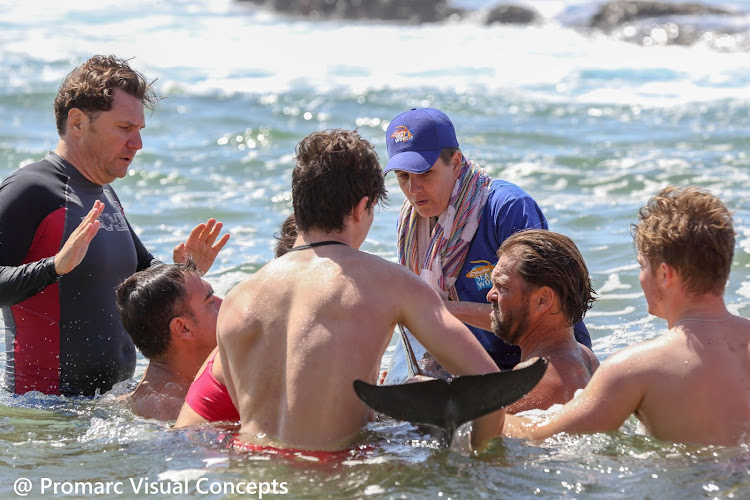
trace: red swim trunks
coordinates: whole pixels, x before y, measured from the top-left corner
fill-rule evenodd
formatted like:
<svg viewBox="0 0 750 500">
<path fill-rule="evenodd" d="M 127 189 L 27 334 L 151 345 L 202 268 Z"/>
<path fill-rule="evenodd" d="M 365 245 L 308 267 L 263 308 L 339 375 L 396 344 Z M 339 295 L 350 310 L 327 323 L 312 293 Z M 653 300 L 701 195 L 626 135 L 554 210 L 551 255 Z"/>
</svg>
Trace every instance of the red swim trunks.
<svg viewBox="0 0 750 500">
<path fill-rule="evenodd" d="M 369 445 L 360 445 L 353 448 L 349 448 L 341 450 L 331 451 L 295 449 L 293 448 L 282 448 L 245 442 L 235 436 L 230 442 L 230 446 L 236 450 L 252 452 L 260 454 L 278 456 L 289 459 L 311 461 L 326 464 L 334 462 L 341 462 L 348 459 L 364 458 L 367 452 L 371 451 L 375 448 Z"/>
</svg>

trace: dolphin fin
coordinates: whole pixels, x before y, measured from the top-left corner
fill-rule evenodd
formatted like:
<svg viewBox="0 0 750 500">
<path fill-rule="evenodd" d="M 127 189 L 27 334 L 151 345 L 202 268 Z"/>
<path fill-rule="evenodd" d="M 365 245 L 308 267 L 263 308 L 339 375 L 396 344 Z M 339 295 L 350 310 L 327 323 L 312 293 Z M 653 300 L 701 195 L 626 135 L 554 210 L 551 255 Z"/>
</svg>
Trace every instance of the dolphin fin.
<svg viewBox="0 0 750 500">
<path fill-rule="evenodd" d="M 426 424 L 435 426 L 446 430 L 450 436 L 461 424 L 500 409 L 518 400 L 531 390 L 541 379 L 547 367 L 547 361 L 541 358 L 525 368 L 480 375 L 471 375 L 458 377 L 449 382 L 441 379 L 405 384 L 376 386 L 356 379 L 353 384 L 355 392 L 362 401 L 374 410 L 398 420 L 404 420 L 416 424 Z"/>
</svg>

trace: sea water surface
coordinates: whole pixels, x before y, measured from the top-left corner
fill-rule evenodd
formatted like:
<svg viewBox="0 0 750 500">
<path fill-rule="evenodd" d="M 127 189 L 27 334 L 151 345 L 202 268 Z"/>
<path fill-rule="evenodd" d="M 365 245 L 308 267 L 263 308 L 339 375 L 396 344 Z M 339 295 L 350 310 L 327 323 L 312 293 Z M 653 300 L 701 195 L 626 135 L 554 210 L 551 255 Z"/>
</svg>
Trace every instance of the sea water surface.
<svg viewBox="0 0 750 500">
<path fill-rule="evenodd" d="M 732 312 L 750 315 L 750 53 L 728 35 L 721 44 L 702 42 L 689 46 L 641 45 L 576 27 L 576 20 L 592 15 L 598 1 L 528 1 L 545 19 L 535 26 L 485 26 L 473 19 L 421 25 L 291 19 L 230 0 L 112 1 L 85 2 L 41 0 L 32 2 L 0 1 L 0 175 L 4 178 L 19 167 L 43 157 L 57 142 L 52 105 L 60 81 L 73 67 L 95 53 L 119 55 L 154 80 L 163 101 L 147 119 L 144 144 L 126 177 L 113 183 L 130 220 L 151 252 L 164 261 L 195 224 L 215 216 L 233 236 L 206 278 L 221 295 L 272 258 L 273 234 L 290 211 L 290 183 L 295 143 L 313 131 L 336 127 L 356 129 L 375 146 L 385 164 L 384 131 L 392 117 L 411 107 L 437 106 L 453 119 L 463 151 L 495 177 L 517 183 L 538 200 L 554 230 L 572 236 L 585 256 L 599 299 L 585 319 L 601 360 L 627 345 L 659 335 L 666 323 L 648 315 L 639 283 L 630 229 L 640 206 L 667 184 L 703 186 L 721 197 L 733 211 L 738 235 L 735 261 L 725 296 Z M 740 498 L 750 496 L 750 455 L 747 448 L 698 447 L 657 441 L 645 435 L 633 419 L 618 433 L 554 438 L 538 445 L 506 438 L 481 457 L 442 448 L 408 424 L 380 422 L 368 426 L 363 439 L 374 446 L 343 461 L 325 464 L 308 457 L 288 459 L 227 451 L 227 436 L 215 428 L 176 432 L 164 424 L 135 417 L 108 395 L 91 401 L 29 394 L 18 398 L 3 394 L 0 400 L 0 498 L 16 498 L 14 488 L 28 478 L 31 498 L 245 497 L 328 498 L 513 498 L 546 497 L 666 498 L 695 497 Z M 403 197 L 392 175 L 387 177 L 391 204 L 379 211 L 363 249 L 394 261 L 396 219 Z M 735 22 L 747 26 L 750 1 L 725 2 L 741 13 Z M 478 12 L 490 2 L 463 1 Z M 140 354 L 136 379 L 147 364 Z"/>
</svg>

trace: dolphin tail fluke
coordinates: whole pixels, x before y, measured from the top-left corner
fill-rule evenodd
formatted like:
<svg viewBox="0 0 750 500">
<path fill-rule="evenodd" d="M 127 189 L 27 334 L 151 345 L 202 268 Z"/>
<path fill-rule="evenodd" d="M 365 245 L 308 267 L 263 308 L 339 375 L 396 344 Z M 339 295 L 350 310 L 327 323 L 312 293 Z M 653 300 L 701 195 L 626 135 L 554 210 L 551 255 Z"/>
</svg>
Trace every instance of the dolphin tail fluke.
<svg viewBox="0 0 750 500">
<path fill-rule="evenodd" d="M 413 423 L 431 425 L 444 429 L 451 435 L 461 424 L 500 409 L 518 400 L 531 390 L 541 379 L 546 369 L 547 361 L 541 358 L 532 364 L 524 368 L 481 375 L 475 375 L 458 377 L 449 382 L 439 379 L 407 384 L 375 386 L 359 380 L 354 380 L 354 389 L 359 398 L 372 409 L 395 419 Z"/>
</svg>

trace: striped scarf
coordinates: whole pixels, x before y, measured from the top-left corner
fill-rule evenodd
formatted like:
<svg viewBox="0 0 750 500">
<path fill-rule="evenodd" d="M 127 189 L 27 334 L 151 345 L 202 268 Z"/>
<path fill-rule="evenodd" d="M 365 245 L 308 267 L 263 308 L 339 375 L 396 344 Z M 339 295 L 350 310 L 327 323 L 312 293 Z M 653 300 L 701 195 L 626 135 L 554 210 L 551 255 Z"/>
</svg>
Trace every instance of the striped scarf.
<svg viewBox="0 0 750 500">
<path fill-rule="evenodd" d="M 435 227 L 431 235 L 429 218 L 421 217 L 416 210 L 407 199 L 402 206 L 398 222 L 398 256 L 399 262 L 419 275 L 444 299 L 458 300 L 455 284 L 472 240 L 478 227 L 483 208 L 487 199 L 491 178 L 471 160 L 463 156 L 460 173 L 454 186 L 448 208 L 439 216 Z"/>
</svg>

